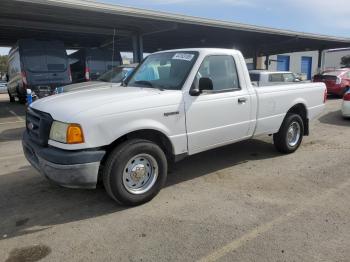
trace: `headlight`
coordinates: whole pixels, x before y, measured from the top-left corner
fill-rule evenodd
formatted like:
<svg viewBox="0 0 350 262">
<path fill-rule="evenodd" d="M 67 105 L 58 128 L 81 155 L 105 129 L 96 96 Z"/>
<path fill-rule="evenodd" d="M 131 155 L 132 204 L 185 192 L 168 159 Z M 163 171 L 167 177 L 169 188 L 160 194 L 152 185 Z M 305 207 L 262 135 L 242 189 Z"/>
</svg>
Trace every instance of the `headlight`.
<svg viewBox="0 0 350 262">
<path fill-rule="evenodd" d="M 80 125 L 78 124 L 69 124 L 57 121 L 53 121 L 50 132 L 50 139 L 58 142 L 70 144 L 74 144 L 83 143 L 84 141 L 84 137 L 82 129 Z"/>
</svg>

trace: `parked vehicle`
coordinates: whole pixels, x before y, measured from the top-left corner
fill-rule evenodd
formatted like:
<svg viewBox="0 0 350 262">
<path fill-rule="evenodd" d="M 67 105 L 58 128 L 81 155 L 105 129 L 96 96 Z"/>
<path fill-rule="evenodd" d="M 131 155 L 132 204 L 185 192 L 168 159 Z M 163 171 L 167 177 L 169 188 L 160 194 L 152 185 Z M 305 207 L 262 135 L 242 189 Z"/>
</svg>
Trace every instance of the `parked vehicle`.
<svg viewBox="0 0 350 262">
<path fill-rule="evenodd" d="M 92 89 L 57 95 L 49 99 L 38 100 L 29 107 L 26 120 L 27 128 L 22 140 L 25 156 L 31 164 L 52 181 L 67 187 L 95 188 L 97 181 L 101 179 L 109 195 L 116 201 L 129 205 L 137 205 L 150 200 L 159 192 L 166 180 L 169 162 L 176 161 L 188 156 L 214 148 L 259 136 L 273 134 L 274 143 L 277 150 L 283 153 L 293 153 L 300 145 L 304 135 L 309 135 L 309 122 L 321 113 L 325 105 L 326 89 L 324 83 L 306 83 L 255 88 L 251 84 L 243 55 L 238 51 L 227 49 L 215 49 L 205 48 L 164 51 L 149 55 L 122 86 L 106 83 L 104 88 Z"/>
<path fill-rule="evenodd" d="M 8 93 L 7 92 L 7 82 L 3 80 L 0 80 L 0 94 Z"/>
<path fill-rule="evenodd" d="M 249 72 L 250 78 L 253 84 L 257 86 L 267 86 L 278 85 L 295 83 L 299 83 L 301 81 L 300 80 L 294 73 L 286 71 L 276 71 L 256 70 L 252 70 L 250 71 Z"/>
<path fill-rule="evenodd" d="M 342 114 L 344 118 L 350 118 L 350 90 L 348 90 L 344 95 L 342 105 Z"/>
<path fill-rule="evenodd" d="M 69 55 L 70 64 L 72 75 L 73 83 L 76 83 L 96 80 L 106 72 L 114 67 L 118 66 L 122 64 L 122 59 L 119 51 L 114 51 L 114 59 L 112 59 L 113 55 L 113 50 L 106 48 L 85 48 L 79 50 L 76 52 Z"/>
<path fill-rule="evenodd" d="M 124 79 L 131 74 L 133 70 L 137 67 L 138 64 L 130 64 L 126 65 L 122 65 L 111 70 L 102 75 L 98 80 L 94 81 L 85 82 L 81 83 L 77 83 L 65 86 L 59 89 L 56 93 L 64 93 L 82 90 L 87 89 L 92 90 L 90 89 L 105 88 L 106 86 L 106 82 L 120 85 Z"/>
<path fill-rule="evenodd" d="M 105 73 L 100 77 L 99 76 L 98 81 L 107 82 L 120 83 L 128 77 L 134 70 L 138 65 L 138 64 L 134 63 L 136 64 L 128 64 L 119 66 Z"/>
<path fill-rule="evenodd" d="M 9 74 L 8 91 L 11 102 L 14 102 L 16 96 L 22 103 L 26 103 L 26 97 L 27 89 L 31 89 L 34 95 L 40 98 L 53 94 L 56 87 L 66 85 L 71 83 L 71 78 L 66 51 L 63 42 L 59 41 L 42 41 L 30 39 L 18 40 L 20 41 L 10 50 L 9 57 Z"/>
<path fill-rule="evenodd" d="M 339 69 L 330 71 L 326 71 L 318 75 L 314 75 L 313 82 L 323 82 L 326 84 L 327 88 L 328 94 L 333 94 L 342 97 L 349 90 L 350 86 L 350 69 L 348 68 L 341 68 L 343 69 Z"/>
</svg>

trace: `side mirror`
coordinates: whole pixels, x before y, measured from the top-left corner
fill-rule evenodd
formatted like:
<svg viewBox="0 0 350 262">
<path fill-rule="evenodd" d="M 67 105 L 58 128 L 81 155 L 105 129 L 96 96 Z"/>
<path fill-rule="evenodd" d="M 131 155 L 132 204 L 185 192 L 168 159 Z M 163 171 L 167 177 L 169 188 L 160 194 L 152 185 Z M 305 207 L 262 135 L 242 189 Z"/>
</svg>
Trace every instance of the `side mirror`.
<svg viewBox="0 0 350 262">
<path fill-rule="evenodd" d="M 207 77 L 203 77 L 199 79 L 199 91 L 201 92 L 205 90 L 209 91 L 213 90 L 213 83 L 211 79 Z"/>
<path fill-rule="evenodd" d="M 191 88 L 190 92 L 188 93 L 192 96 L 198 96 L 204 91 L 208 91 L 213 90 L 213 83 L 211 79 L 206 77 L 203 77 L 199 79 L 199 83 L 198 88 Z"/>
</svg>

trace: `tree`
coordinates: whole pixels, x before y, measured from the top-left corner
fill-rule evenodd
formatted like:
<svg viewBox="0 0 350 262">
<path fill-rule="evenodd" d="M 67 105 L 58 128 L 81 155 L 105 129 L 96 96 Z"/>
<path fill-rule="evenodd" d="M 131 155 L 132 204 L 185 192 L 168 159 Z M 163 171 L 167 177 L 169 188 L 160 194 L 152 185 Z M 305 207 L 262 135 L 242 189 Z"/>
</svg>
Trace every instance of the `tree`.
<svg viewBox="0 0 350 262">
<path fill-rule="evenodd" d="M 345 55 L 347 56 L 343 56 L 341 59 L 341 65 L 345 67 L 350 67 L 350 55 Z"/>
<path fill-rule="evenodd" d="M 7 73 L 8 61 L 8 57 L 7 55 L 1 56 L 0 54 L 0 77 L 1 77 Z"/>
</svg>

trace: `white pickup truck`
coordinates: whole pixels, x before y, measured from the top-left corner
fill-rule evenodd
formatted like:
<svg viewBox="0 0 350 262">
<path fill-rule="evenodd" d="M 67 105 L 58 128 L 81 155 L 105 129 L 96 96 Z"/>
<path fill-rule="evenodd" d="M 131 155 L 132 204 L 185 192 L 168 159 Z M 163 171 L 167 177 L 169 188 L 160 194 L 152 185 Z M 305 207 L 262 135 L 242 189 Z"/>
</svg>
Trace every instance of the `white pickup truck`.
<svg viewBox="0 0 350 262">
<path fill-rule="evenodd" d="M 121 86 L 104 82 L 92 82 L 83 90 L 59 94 L 36 101 L 27 109 L 26 128 L 22 141 L 25 155 L 31 164 L 49 179 L 63 186 L 75 188 L 95 188 L 98 181 L 102 180 L 107 192 L 114 200 L 127 205 L 137 205 L 150 200 L 159 192 L 166 180 L 169 163 L 203 151 L 262 135 L 273 135 L 274 143 L 278 151 L 285 153 L 292 153 L 298 148 L 304 135 L 309 134 L 309 122 L 323 111 L 327 93 L 324 83 L 307 83 L 253 88 L 242 54 L 237 50 L 203 48 L 205 49 L 184 49 L 158 52 L 148 56 Z"/>
</svg>

